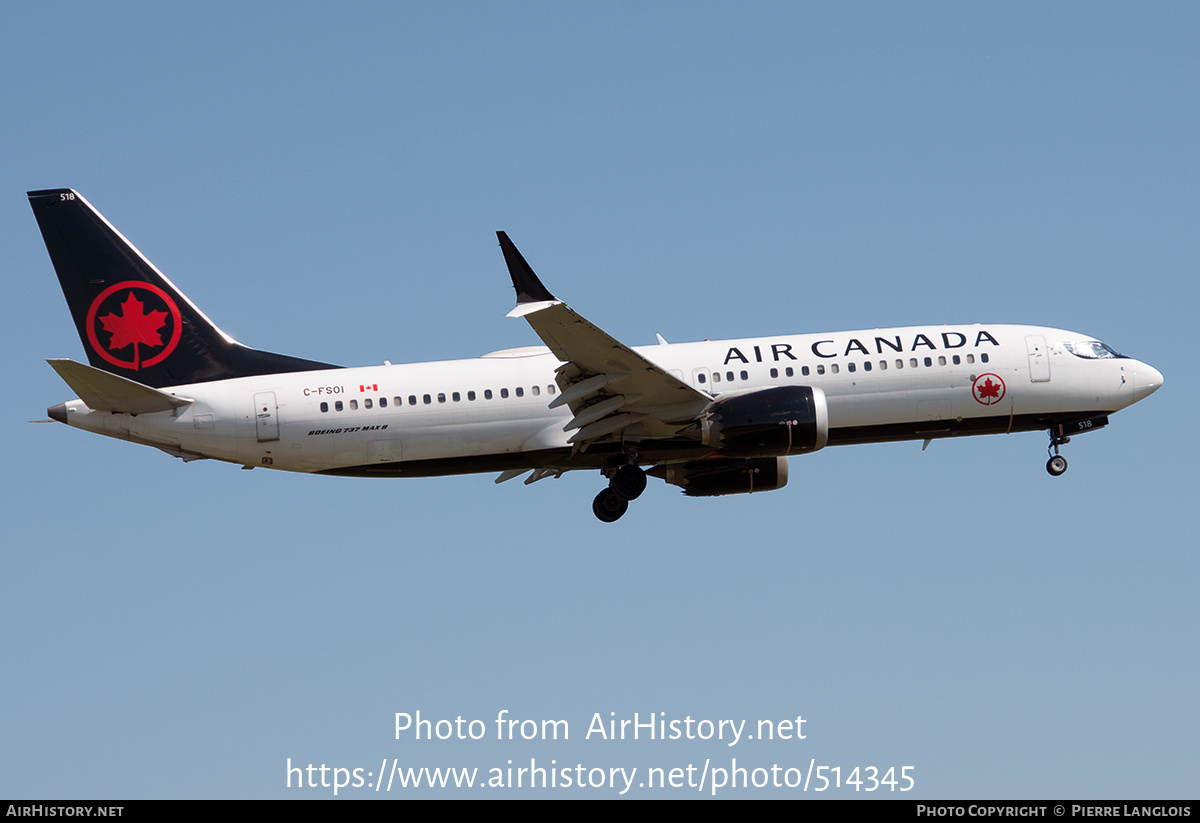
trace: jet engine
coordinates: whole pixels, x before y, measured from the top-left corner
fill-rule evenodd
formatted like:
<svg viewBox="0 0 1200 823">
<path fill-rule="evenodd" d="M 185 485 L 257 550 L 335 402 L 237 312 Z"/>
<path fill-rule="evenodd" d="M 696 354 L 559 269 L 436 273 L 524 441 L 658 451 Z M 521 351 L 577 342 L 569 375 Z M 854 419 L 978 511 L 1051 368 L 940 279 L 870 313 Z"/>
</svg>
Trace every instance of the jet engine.
<svg viewBox="0 0 1200 823">
<path fill-rule="evenodd" d="M 821 389 L 807 386 L 781 386 L 718 399 L 705 412 L 700 421 L 702 442 L 724 456 L 746 458 L 782 456 L 819 450 L 826 445 L 828 437 L 828 409 L 825 394 Z"/>
<path fill-rule="evenodd" d="M 650 469 L 647 473 L 663 478 L 669 483 L 681 487 L 687 496 L 715 496 L 775 490 L 786 485 L 788 478 L 788 460 L 785 456 L 748 459 L 716 458 L 679 464 L 667 464 Z"/>
</svg>

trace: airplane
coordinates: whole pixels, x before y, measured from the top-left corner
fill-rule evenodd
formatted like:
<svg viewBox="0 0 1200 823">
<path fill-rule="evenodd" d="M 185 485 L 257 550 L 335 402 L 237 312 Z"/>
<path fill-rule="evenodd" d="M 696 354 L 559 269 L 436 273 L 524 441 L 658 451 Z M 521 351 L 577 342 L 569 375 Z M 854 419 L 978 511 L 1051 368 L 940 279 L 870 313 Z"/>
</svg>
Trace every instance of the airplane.
<svg viewBox="0 0 1200 823">
<path fill-rule="evenodd" d="M 599 470 L 607 482 L 593 501 L 593 514 L 604 523 L 618 520 L 654 476 L 696 498 L 782 489 L 788 481 L 788 457 L 839 445 L 940 438 L 1042 430 L 1049 434 L 1047 472 L 1057 477 L 1067 470 L 1060 449 L 1072 436 L 1105 427 L 1110 415 L 1151 395 L 1164 383 L 1159 371 L 1085 334 L 1036 326 L 987 324 L 906 327 L 689 343 L 630 348 L 591 323 L 549 292 L 505 232 L 496 233 L 518 301 L 508 316 L 527 320 L 544 345 L 501 350 L 473 359 L 350 368 L 248 348 L 224 333 L 76 191 L 54 188 L 27 193 L 89 361 L 47 360 L 79 398 L 49 407 L 50 419 L 84 430 L 157 448 L 184 461 L 205 459 L 312 474 L 367 477 L 422 477 L 498 471 L 497 484 L 526 474 L 526 484 L 574 470 Z"/>
</svg>

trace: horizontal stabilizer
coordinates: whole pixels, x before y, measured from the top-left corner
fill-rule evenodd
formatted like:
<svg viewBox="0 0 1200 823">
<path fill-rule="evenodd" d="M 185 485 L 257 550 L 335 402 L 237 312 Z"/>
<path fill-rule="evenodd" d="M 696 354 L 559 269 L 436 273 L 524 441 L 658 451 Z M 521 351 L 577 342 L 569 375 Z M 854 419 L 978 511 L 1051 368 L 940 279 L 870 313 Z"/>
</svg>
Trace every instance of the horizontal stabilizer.
<svg viewBox="0 0 1200 823">
<path fill-rule="evenodd" d="M 68 359 L 52 359 L 47 361 L 85 404 L 92 410 L 134 414 L 142 414 L 169 410 L 193 403 L 192 399 L 179 397 L 144 385 L 123 377 Z"/>
</svg>

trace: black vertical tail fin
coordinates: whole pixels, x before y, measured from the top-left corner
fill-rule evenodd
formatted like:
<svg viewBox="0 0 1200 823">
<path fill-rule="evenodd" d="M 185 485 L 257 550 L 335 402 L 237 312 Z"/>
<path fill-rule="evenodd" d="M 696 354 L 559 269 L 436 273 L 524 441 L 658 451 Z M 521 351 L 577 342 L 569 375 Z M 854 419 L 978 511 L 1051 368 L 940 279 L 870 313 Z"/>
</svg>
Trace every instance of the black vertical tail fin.
<svg viewBox="0 0 1200 823">
<path fill-rule="evenodd" d="M 148 386 L 161 387 L 265 374 L 338 368 L 332 365 L 253 349 L 241 345 L 219 329 L 149 261 L 77 192 L 67 189 L 28 191 L 30 202 L 91 365 Z"/>
</svg>

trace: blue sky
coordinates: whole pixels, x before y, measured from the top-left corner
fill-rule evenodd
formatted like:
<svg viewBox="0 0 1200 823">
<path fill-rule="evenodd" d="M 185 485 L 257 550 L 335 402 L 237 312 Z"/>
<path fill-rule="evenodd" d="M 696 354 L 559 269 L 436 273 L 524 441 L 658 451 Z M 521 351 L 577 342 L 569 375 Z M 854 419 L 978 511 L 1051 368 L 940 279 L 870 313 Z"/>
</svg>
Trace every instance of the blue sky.
<svg viewBox="0 0 1200 823">
<path fill-rule="evenodd" d="M 1194 316 L 1197 304 L 1199 12 L 1189 4 L 452 4 L 22 4 L 5 6 L 0 45 L 4 131 L 0 207 L 9 297 L 3 321 L 6 458 L 0 687 L 0 795 L 36 797 L 328 797 L 329 789 L 287 789 L 286 761 L 375 770 L 386 757 L 416 767 L 539 765 L 640 768 L 697 765 L 914 767 L 914 797 L 1195 797 L 1197 784 L 1197 556 Z M 504 318 L 514 299 L 493 232 L 505 228 L 553 292 L 628 344 L 931 323 L 1023 322 L 1083 331 L 1162 370 L 1166 388 L 1066 448 L 1072 470 L 1050 479 L 1042 434 L 832 449 L 792 460 L 790 486 L 770 494 L 695 501 L 658 482 L 613 526 L 589 513 L 601 478 L 585 472 L 528 487 L 477 476 L 398 482 L 308 477 L 173 460 L 156 451 L 32 421 L 71 394 L 42 360 L 83 355 L 23 192 L 76 187 L 226 331 L 251 346 L 350 365 L 458 358 L 538 341 L 524 322 Z M 590 719 L 617 718 L 806 719 L 804 741 L 585 741 Z M 570 741 L 419 741 L 394 735 L 395 712 L 431 717 L 567 719 Z M 533 796 L 616 796 L 607 789 L 532 791 Z M 695 789 L 633 789 L 633 797 L 691 796 Z"/>
</svg>

